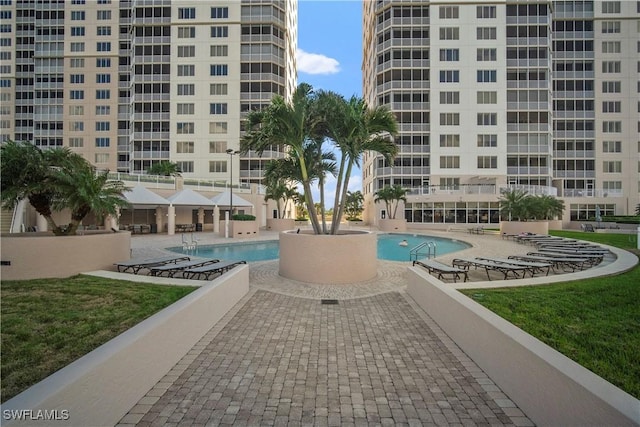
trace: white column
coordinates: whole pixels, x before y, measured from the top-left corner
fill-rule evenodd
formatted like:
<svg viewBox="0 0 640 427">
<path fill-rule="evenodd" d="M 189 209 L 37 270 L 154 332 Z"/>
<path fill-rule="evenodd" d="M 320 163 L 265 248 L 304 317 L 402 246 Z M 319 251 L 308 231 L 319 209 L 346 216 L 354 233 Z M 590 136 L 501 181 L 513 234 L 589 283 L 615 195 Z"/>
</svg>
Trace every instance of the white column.
<svg viewBox="0 0 640 427">
<path fill-rule="evenodd" d="M 168 235 L 174 235 L 175 233 L 175 208 L 171 203 L 168 207 L 167 223 L 168 225 Z"/>
<path fill-rule="evenodd" d="M 213 216 L 213 221 L 214 233 L 219 233 L 220 231 L 220 226 L 219 222 L 220 218 L 220 211 L 218 205 L 214 205 Z"/>
<path fill-rule="evenodd" d="M 204 208 L 200 207 L 198 210 L 198 223 L 202 224 L 204 229 L 205 216 L 204 212 Z"/>
<path fill-rule="evenodd" d="M 164 212 L 162 207 L 158 206 L 155 213 L 156 219 L 156 224 L 158 233 L 159 233 L 163 232 L 164 220 Z"/>
<path fill-rule="evenodd" d="M 37 214 L 36 221 L 37 231 L 41 232 L 42 231 L 48 231 L 48 225 L 47 221 L 45 217 L 39 214 Z"/>
<path fill-rule="evenodd" d="M 229 211 L 225 211 L 225 238 L 228 238 L 229 236 L 229 226 L 230 218 Z"/>
</svg>

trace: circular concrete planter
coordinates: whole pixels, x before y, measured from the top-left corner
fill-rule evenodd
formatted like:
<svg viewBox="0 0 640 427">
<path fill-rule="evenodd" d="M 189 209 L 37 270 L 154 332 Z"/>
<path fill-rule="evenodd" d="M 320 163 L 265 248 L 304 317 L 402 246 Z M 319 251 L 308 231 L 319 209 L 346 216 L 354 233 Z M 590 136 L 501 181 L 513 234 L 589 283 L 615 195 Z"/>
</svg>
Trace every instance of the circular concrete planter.
<svg viewBox="0 0 640 427">
<path fill-rule="evenodd" d="M 266 220 L 266 226 L 268 230 L 275 231 L 282 231 L 291 230 L 295 228 L 295 220 L 291 218 L 287 218 L 281 219 L 272 218 Z"/>
<path fill-rule="evenodd" d="M 294 280 L 312 283 L 327 284 L 339 284 L 354 283 L 369 280 L 377 276 L 377 238 L 375 234 L 369 232 L 359 231 L 343 232 L 337 235 L 316 235 L 306 232 L 285 231 L 280 233 L 279 275 Z"/>
</svg>

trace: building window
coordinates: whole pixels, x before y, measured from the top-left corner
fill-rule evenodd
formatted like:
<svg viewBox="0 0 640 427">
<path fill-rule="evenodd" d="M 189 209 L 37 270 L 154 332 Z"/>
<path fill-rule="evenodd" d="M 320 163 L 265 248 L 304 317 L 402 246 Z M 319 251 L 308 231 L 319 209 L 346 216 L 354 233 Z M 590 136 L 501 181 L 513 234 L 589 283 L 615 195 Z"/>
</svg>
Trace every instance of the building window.
<svg viewBox="0 0 640 427">
<path fill-rule="evenodd" d="M 227 161 L 210 161 L 209 164 L 209 172 L 212 173 L 226 173 L 227 171 Z"/>
<path fill-rule="evenodd" d="M 211 103 L 210 106 L 210 114 L 214 115 L 227 114 L 228 103 Z"/>
<path fill-rule="evenodd" d="M 622 162 L 620 161 L 603 161 L 603 172 L 606 173 L 621 173 L 622 171 Z"/>
<path fill-rule="evenodd" d="M 459 104 L 460 102 L 460 96 L 459 92 L 455 91 L 449 91 L 445 92 L 440 92 L 440 104 Z"/>
<path fill-rule="evenodd" d="M 195 57 L 195 46 L 178 46 L 178 57 Z"/>
<path fill-rule="evenodd" d="M 71 27 L 71 36 L 85 36 L 85 27 Z"/>
<path fill-rule="evenodd" d="M 71 105 L 69 108 L 69 115 L 71 116 L 84 115 L 84 106 L 82 105 Z"/>
<path fill-rule="evenodd" d="M 226 83 L 213 83 L 211 84 L 210 85 L 210 95 L 227 95 L 228 93 L 228 87 Z"/>
<path fill-rule="evenodd" d="M 225 153 L 227 148 L 227 144 L 226 141 L 210 141 L 209 144 L 209 153 Z"/>
<path fill-rule="evenodd" d="M 210 122 L 209 125 L 209 134 L 226 134 L 228 130 L 228 126 L 227 122 Z"/>
<path fill-rule="evenodd" d="M 622 192 L 622 182 L 620 181 L 603 181 L 602 183 L 602 187 L 604 191 L 615 192 L 613 193 L 618 193 Z"/>
<path fill-rule="evenodd" d="M 99 121 L 95 123 L 95 130 L 99 132 L 102 131 L 109 131 L 110 129 L 110 122 L 107 122 Z"/>
<path fill-rule="evenodd" d="M 476 14 L 477 18 L 482 19 L 491 19 L 496 18 L 496 6 L 477 6 Z"/>
<path fill-rule="evenodd" d="M 97 42 L 96 47 L 97 51 L 100 52 L 107 52 L 111 51 L 111 43 L 109 42 Z"/>
<path fill-rule="evenodd" d="M 459 71 L 457 70 L 440 70 L 440 82 L 444 83 L 448 83 L 459 82 Z"/>
<path fill-rule="evenodd" d="M 111 59 L 109 58 L 97 58 L 96 61 L 96 67 L 99 68 L 107 68 L 111 66 Z"/>
<path fill-rule="evenodd" d="M 110 138 L 108 137 L 97 137 L 99 138 L 95 138 L 95 146 L 98 147 L 109 147 L 110 145 Z"/>
<path fill-rule="evenodd" d="M 603 53 L 616 54 L 621 52 L 621 42 L 619 41 L 603 41 L 602 44 L 602 51 Z"/>
<path fill-rule="evenodd" d="M 95 156 L 95 163 L 98 164 L 105 164 L 109 162 L 110 155 L 108 154 L 110 153 L 96 153 Z"/>
<path fill-rule="evenodd" d="M 72 137 L 74 138 L 69 138 L 69 147 L 74 148 L 81 148 L 84 146 L 83 139 L 82 137 Z"/>
<path fill-rule="evenodd" d="M 482 169 L 496 169 L 497 167 L 497 156 L 478 156 L 477 159 L 477 168 Z"/>
<path fill-rule="evenodd" d="M 196 15 L 196 9 L 193 7 L 189 8 L 178 8 L 178 19 L 195 19 Z"/>
<path fill-rule="evenodd" d="M 459 49 L 440 49 L 440 61 L 459 61 Z"/>
<path fill-rule="evenodd" d="M 441 134 L 440 137 L 440 147 L 459 147 L 460 145 L 460 135 L 458 134 Z"/>
<path fill-rule="evenodd" d="M 178 37 L 179 39 L 184 38 L 195 38 L 195 27 L 178 27 Z"/>
<path fill-rule="evenodd" d="M 210 48 L 210 56 L 213 57 L 227 57 L 228 55 L 228 46 L 226 45 L 211 45 Z"/>
<path fill-rule="evenodd" d="M 70 99 L 75 100 L 80 100 L 84 99 L 84 91 L 82 90 L 71 90 L 70 93 Z"/>
<path fill-rule="evenodd" d="M 493 126 L 497 125 L 497 113 L 477 113 L 477 124 L 480 126 Z"/>
<path fill-rule="evenodd" d="M 109 26 L 98 26 L 97 29 L 97 36 L 110 36 L 111 34 L 111 27 Z"/>
<path fill-rule="evenodd" d="M 620 93 L 621 91 L 621 82 L 619 81 L 603 81 L 602 84 L 602 92 L 605 93 Z"/>
<path fill-rule="evenodd" d="M 493 134 L 478 134 L 477 137 L 477 146 L 480 147 L 497 147 L 497 135 Z"/>
<path fill-rule="evenodd" d="M 194 76 L 195 74 L 195 65 L 178 65 L 177 72 L 178 70 L 178 76 Z"/>
<path fill-rule="evenodd" d="M 210 67 L 210 75 L 213 76 L 227 76 L 228 74 L 228 65 L 224 64 L 212 64 Z"/>
<path fill-rule="evenodd" d="M 497 37 L 496 32 L 496 27 L 478 27 L 477 30 L 477 40 L 496 40 Z"/>
<path fill-rule="evenodd" d="M 193 115 L 194 113 L 195 104 L 193 103 L 178 103 L 177 106 L 177 114 L 180 115 Z"/>
<path fill-rule="evenodd" d="M 458 156 L 441 156 L 440 159 L 440 168 L 445 169 L 456 168 L 460 168 L 460 157 Z"/>
<path fill-rule="evenodd" d="M 211 10 L 211 18 L 214 19 L 224 19 L 228 18 L 228 7 L 212 7 Z"/>
<path fill-rule="evenodd" d="M 441 27 L 439 30 L 439 36 L 440 40 L 459 40 L 459 28 L 457 27 Z"/>
<path fill-rule="evenodd" d="M 440 113 L 440 125 L 447 126 L 458 126 L 460 123 L 460 114 L 458 113 Z"/>
<path fill-rule="evenodd" d="M 71 11 L 71 20 L 85 20 L 85 11 Z"/>
<path fill-rule="evenodd" d="M 602 106 L 602 112 L 605 113 L 620 113 L 621 111 L 621 101 L 603 101 Z"/>
<path fill-rule="evenodd" d="M 177 125 L 177 134 L 192 134 L 194 133 L 194 129 L 195 127 L 193 122 L 178 122 Z"/>
<path fill-rule="evenodd" d="M 602 64 L 602 72 L 605 73 L 620 73 L 621 71 L 621 62 L 619 61 L 603 61 Z"/>
<path fill-rule="evenodd" d="M 620 1 L 605 1 L 603 2 L 602 3 L 602 12 L 603 14 L 607 14 L 620 13 Z"/>
<path fill-rule="evenodd" d="M 70 83 L 75 84 L 80 84 L 84 83 L 84 74 L 71 74 L 70 77 Z"/>
<path fill-rule="evenodd" d="M 458 6 L 440 6 L 439 9 L 439 18 L 442 19 L 455 19 L 459 18 L 459 10 Z"/>
<path fill-rule="evenodd" d="M 70 44 L 70 48 L 71 52 L 84 52 L 85 50 L 85 43 L 83 42 L 73 42 Z"/>
<path fill-rule="evenodd" d="M 478 48 L 477 51 L 477 61 L 481 62 L 490 61 L 496 61 L 497 59 L 497 49 L 493 48 Z"/>
<path fill-rule="evenodd" d="M 190 154 L 194 153 L 194 142 L 192 141 L 177 141 L 176 144 L 176 152 L 180 154 Z"/>
<path fill-rule="evenodd" d="M 110 106 L 108 105 L 97 105 L 95 108 L 95 113 L 97 116 L 104 115 L 109 115 L 110 113 Z"/>
<path fill-rule="evenodd" d="M 212 26 L 211 29 L 211 37 L 214 38 L 224 38 L 228 37 L 228 26 Z"/>
<path fill-rule="evenodd" d="M 495 70 L 477 70 L 477 82 L 494 82 L 494 84 L 497 80 L 497 71 Z"/>
<path fill-rule="evenodd" d="M 85 63 L 85 59 L 83 58 L 71 58 L 70 61 L 70 68 L 84 68 Z"/>
<path fill-rule="evenodd" d="M 111 75 L 109 74 L 96 74 L 96 83 L 103 84 L 112 82 L 111 81 Z"/>
<path fill-rule="evenodd" d="M 620 133 L 622 130 L 622 122 L 620 121 L 603 121 L 603 127 L 602 132 L 605 133 Z"/>
<path fill-rule="evenodd" d="M 602 27 L 601 31 L 605 34 L 609 34 L 620 33 L 621 26 L 620 25 L 620 21 L 603 21 L 602 23 Z"/>
<path fill-rule="evenodd" d="M 622 152 L 621 145 L 621 141 L 603 141 L 603 152 L 606 153 L 620 153 Z"/>
<path fill-rule="evenodd" d="M 96 99 L 110 99 L 110 90 L 106 89 L 102 89 L 100 90 L 96 90 Z"/>
<path fill-rule="evenodd" d="M 70 131 L 76 132 L 79 132 L 84 131 L 84 122 L 78 121 L 72 121 L 74 122 L 70 122 L 70 127 L 69 125 Z"/>
<path fill-rule="evenodd" d="M 110 20 L 112 15 L 110 10 L 98 10 L 97 13 L 97 20 Z"/>
<path fill-rule="evenodd" d="M 195 84 L 178 84 L 177 87 L 177 95 L 182 96 L 191 96 L 195 95 Z"/>
<path fill-rule="evenodd" d="M 477 104 L 497 104 L 497 92 L 495 91 L 478 91 L 477 94 Z"/>
<path fill-rule="evenodd" d="M 186 173 L 193 173 L 194 171 L 194 162 L 192 161 L 178 161 L 176 163 L 180 171 Z"/>
</svg>

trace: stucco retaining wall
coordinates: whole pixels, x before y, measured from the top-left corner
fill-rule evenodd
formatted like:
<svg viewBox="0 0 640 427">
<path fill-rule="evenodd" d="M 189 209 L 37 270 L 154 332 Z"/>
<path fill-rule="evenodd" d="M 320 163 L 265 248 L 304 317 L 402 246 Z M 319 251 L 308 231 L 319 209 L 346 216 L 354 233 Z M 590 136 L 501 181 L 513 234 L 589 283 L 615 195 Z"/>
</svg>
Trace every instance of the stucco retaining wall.
<svg viewBox="0 0 640 427">
<path fill-rule="evenodd" d="M 113 263 L 130 259 L 130 232 L 125 231 L 116 233 L 108 232 L 74 236 L 54 236 L 49 233 L 2 234 L 1 240 L 1 258 L 3 262 L 10 262 L 10 265 L 1 265 L 2 280 L 23 280 L 56 277 L 67 277 L 88 271 L 104 269 L 113 269 Z"/>
<path fill-rule="evenodd" d="M 456 343 L 525 413 L 538 426 L 600 426 L 604 425 L 631 426 L 640 424 L 640 402 L 628 394 L 495 314 L 489 310 L 418 268 L 410 267 L 408 271 L 408 293 L 438 324 Z"/>
</svg>

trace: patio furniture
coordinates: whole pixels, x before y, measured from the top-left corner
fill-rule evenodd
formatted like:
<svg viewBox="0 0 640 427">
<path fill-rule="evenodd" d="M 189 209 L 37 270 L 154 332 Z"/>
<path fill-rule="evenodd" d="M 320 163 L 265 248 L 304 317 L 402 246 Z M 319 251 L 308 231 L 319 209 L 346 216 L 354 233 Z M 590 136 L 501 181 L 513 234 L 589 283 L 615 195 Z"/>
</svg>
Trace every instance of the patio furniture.
<svg viewBox="0 0 640 427">
<path fill-rule="evenodd" d="M 191 268 L 184 270 L 183 275 L 186 279 L 206 280 L 210 280 L 211 276 L 216 275 L 220 275 L 226 272 L 236 266 L 242 264 L 246 264 L 246 261 L 242 260 L 243 261 L 221 261 L 218 263 L 216 263 L 199 267 Z"/>
<path fill-rule="evenodd" d="M 176 263 L 162 265 L 149 268 L 151 276 L 162 276 L 163 274 L 167 274 L 167 277 L 172 278 L 178 273 L 180 273 L 189 268 L 200 267 L 220 262 L 220 260 L 216 259 L 201 259 L 197 260 L 194 260 Z"/>
<path fill-rule="evenodd" d="M 182 261 L 188 261 L 191 259 L 186 256 L 166 256 L 147 259 L 134 259 L 117 263 L 114 264 L 119 272 L 130 272 L 137 275 L 141 269 L 148 269 L 151 267 L 163 265 L 171 263 L 176 263 Z"/>
<path fill-rule="evenodd" d="M 531 256 L 542 257 L 551 263 L 553 259 L 558 261 L 558 266 L 567 272 L 570 268 L 572 272 L 576 270 L 583 270 L 593 265 L 591 261 L 584 257 L 578 257 L 566 254 L 557 253 L 533 252 L 529 252 L 526 256 Z"/>
<path fill-rule="evenodd" d="M 552 264 L 547 262 L 538 262 L 530 261 L 518 260 L 507 258 L 494 258 L 476 257 L 479 259 L 499 263 L 503 263 L 513 265 L 517 265 L 530 268 L 530 272 L 532 277 L 536 274 L 540 272 L 544 272 L 547 277 L 552 267 Z"/>
<path fill-rule="evenodd" d="M 436 276 L 439 280 L 443 280 L 443 275 L 451 275 L 454 282 L 461 278 L 461 274 L 464 278 L 465 283 L 468 279 L 468 273 L 466 270 L 453 267 L 447 265 L 434 260 L 427 260 L 421 261 L 413 260 L 413 266 L 418 265 L 426 269 L 429 273 L 433 275 L 438 274 Z"/>
<path fill-rule="evenodd" d="M 522 271 L 522 277 L 524 277 L 527 271 L 531 271 L 529 267 L 522 266 L 512 264 L 500 263 L 478 259 L 464 258 L 455 258 L 452 262 L 453 267 L 460 267 L 468 271 L 472 266 L 477 269 L 480 268 L 484 268 L 487 274 L 488 280 L 492 280 L 489 273 L 491 271 L 496 271 L 504 275 L 504 280 L 507 280 L 510 274 L 514 276 L 514 278 L 521 278 L 518 273 Z"/>
</svg>

